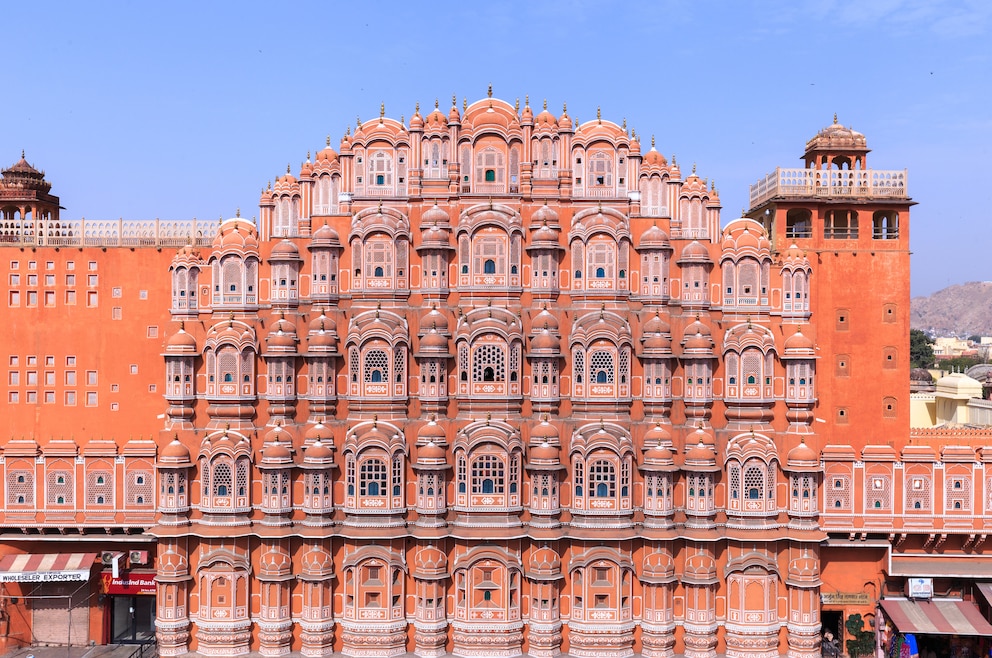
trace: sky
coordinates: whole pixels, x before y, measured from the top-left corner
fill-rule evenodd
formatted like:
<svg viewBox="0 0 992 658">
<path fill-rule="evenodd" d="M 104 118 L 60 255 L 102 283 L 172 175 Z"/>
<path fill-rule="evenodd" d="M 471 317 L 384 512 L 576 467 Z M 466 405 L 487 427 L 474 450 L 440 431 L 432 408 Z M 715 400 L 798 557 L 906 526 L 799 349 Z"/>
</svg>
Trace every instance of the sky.
<svg viewBox="0 0 992 658">
<path fill-rule="evenodd" d="M 377 118 L 381 102 L 394 119 L 432 108 L 436 97 L 446 109 L 453 94 L 472 102 L 485 96 L 490 83 L 495 97 L 547 106 L 558 115 L 567 101 L 569 115 L 583 122 L 601 116 L 636 129 L 646 152 L 653 134 L 659 150 L 718 185 L 726 224 L 747 206 L 748 186 L 778 167 L 799 167 L 805 142 L 834 118 L 867 136 L 871 169 L 908 169 L 908 190 L 917 205 L 911 213 L 912 294 L 924 296 L 949 285 L 992 278 L 992 184 L 985 179 L 992 141 L 992 4 L 986 0 L 802 0 L 608 2 L 601 0 L 422 2 L 177 2 L 5 3 L 0 12 L 4 28 L 3 101 L 0 105 L 0 167 L 15 163 L 24 149 L 29 162 L 44 170 L 70 219 L 209 219 L 257 215 L 260 191 L 292 164 L 293 171 L 330 136 L 333 147 L 357 118 Z"/>
</svg>

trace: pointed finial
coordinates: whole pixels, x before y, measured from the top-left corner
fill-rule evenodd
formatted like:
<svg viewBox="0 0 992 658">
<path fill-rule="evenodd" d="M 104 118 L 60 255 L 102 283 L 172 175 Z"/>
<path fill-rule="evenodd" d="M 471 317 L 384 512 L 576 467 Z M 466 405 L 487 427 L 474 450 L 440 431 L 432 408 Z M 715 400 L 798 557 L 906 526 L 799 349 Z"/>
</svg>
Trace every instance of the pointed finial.
<svg viewBox="0 0 992 658">
<path fill-rule="evenodd" d="M 520 108 L 519 97 L 517 97 L 515 101 L 515 111 L 517 111 L 519 113 Z"/>
<path fill-rule="evenodd" d="M 529 107 L 529 94 L 525 94 L 525 107 Z"/>
<path fill-rule="evenodd" d="M 598 105 L 597 107 L 597 121 L 600 125 L 601 123 L 601 109 Z"/>
<path fill-rule="evenodd" d="M 405 124 L 405 115 L 402 115 L 401 113 L 401 118 L 400 122 L 401 126 L 404 126 Z"/>
<path fill-rule="evenodd" d="M 836 124 L 838 123 L 838 117 L 836 111 L 833 116 L 833 123 Z"/>
<path fill-rule="evenodd" d="M 547 99 L 545 98 L 543 102 L 543 110 L 547 110 Z"/>
<path fill-rule="evenodd" d="M 563 102 L 563 115 L 567 116 L 567 102 Z"/>
<path fill-rule="evenodd" d="M 307 162 L 310 162 L 311 156 L 311 151 L 308 150 L 307 153 Z"/>
<path fill-rule="evenodd" d="M 286 173 L 289 174 L 291 173 L 291 166 L 288 162 L 287 165 Z"/>
<path fill-rule="evenodd" d="M 694 162 L 692 166 L 692 174 L 695 175 L 696 173 L 696 163 Z"/>
<path fill-rule="evenodd" d="M 418 100 L 415 104 L 415 114 L 419 114 L 419 102 Z"/>
<path fill-rule="evenodd" d="M 465 97 L 463 97 L 463 112 L 466 111 L 467 111 L 467 98 Z"/>
<path fill-rule="evenodd" d="M 25 151 L 26 150 L 22 149 L 22 159 L 25 159 Z"/>
<path fill-rule="evenodd" d="M 239 218 L 240 218 L 240 208 L 239 206 L 236 210 L 236 217 Z"/>
<path fill-rule="evenodd" d="M 675 166 L 677 165 L 676 156 L 673 152 L 671 159 L 672 165 Z"/>
<path fill-rule="evenodd" d="M 270 179 L 267 184 L 267 190 L 271 191 L 272 187 L 272 183 Z"/>
<path fill-rule="evenodd" d="M 361 120 L 359 115 L 356 115 L 356 130 L 361 127 Z"/>
<path fill-rule="evenodd" d="M 653 150 L 655 147 L 655 136 L 656 135 L 652 134 L 651 139 L 651 146 Z"/>
<path fill-rule="evenodd" d="M 436 96 L 435 101 L 435 108 L 436 110 L 439 109 L 439 100 Z"/>
<path fill-rule="evenodd" d="M 381 102 L 380 107 L 380 123 L 381 121 L 385 114 L 385 111 L 384 102 Z"/>
<path fill-rule="evenodd" d="M 452 97 L 452 107 L 456 107 L 457 105 L 457 99 L 456 94 L 453 94 Z"/>
<path fill-rule="evenodd" d="M 326 137 L 326 146 L 329 147 L 330 147 L 331 142 L 331 138 L 329 134 Z"/>
<path fill-rule="evenodd" d="M 493 94 L 492 82 L 488 86 L 487 94 L 488 98 L 492 98 Z"/>
</svg>

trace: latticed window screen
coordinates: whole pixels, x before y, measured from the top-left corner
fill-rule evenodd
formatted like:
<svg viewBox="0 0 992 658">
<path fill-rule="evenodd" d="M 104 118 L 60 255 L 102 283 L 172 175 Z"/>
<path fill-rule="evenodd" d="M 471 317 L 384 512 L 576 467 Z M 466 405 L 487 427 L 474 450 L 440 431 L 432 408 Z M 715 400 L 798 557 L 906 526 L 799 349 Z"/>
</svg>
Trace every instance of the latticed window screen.
<svg viewBox="0 0 992 658">
<path fill-rule="evenodd" d="M 237 496 L 246 496 L 248 488 L 248 460 L 243 458 L 242 458 L 237 461 L 236 467 L 237 477 Z"/>
<path fill-rule="evenodd" d="M 497 455 L 482 454 L 472 460 L 471 477 L 472 494 L 502 494 L 505 490 L 505 462 Z"/>
<path fill-rule="evenodd" d="M 360 371 L 360 365 L 359 352 L 357 348 L 351 348 L 349 351 L 349 365 L 351 373 L 352 382 L 357 382 Z"/>
<path fill-rule="evenodd" d="M 7 504 L 11 506 L 28 506 L 33 507 L 35 503 L 34 474 L 31 470 L 13 470 L 8 472 L 7 477 Z"/>
<path fill-rule="evenodd" d="M 589 160 L 589 184 L 596 186 L 613 186 L 613 166 L 612 157 L 609 153 L 600 151 L 592 154 Z"/>
<path fill-rule="evenodd" d="M 222 347 L 217 356 L 217 381 L 223 383 L 235 383 L 238 379 L 238 354 L 233 347 Z"/>
<path fill-rule="evenodd" d="M 393 246 L 392 242 L 380 238 L 365 243 L 366 270 L 366 275 L 372 277 L 377 278 L 392 277 Z"/>
<path fill-rule="evenodd" d="M 588 467 L 589 497 L 606 498 L 613 498 L 616 494 L 616 473 L 614 464 L 609 460 L 594 460 Z"/>
<path fill-rule="evenodd" d="M 223 294 L 236 294 L 241 290 L 242 276 L 241 261 L 232 256 L 224 259 L 222 266 L 223 269 L 222 290 Z"/>
<path fill-rule="evenodd" d="M 866 478 L 865 497 L 866 495 L 866 508 L 870 510 L 874 509 L 891 510 L 891 481 L 889 476 L 884 474 L 868 474 Z"/>
<path fill-rule="evenodd" d="M 590 356 L 590 377 L 591 383 L 606 383 L 611 384 L 615 382 L 615 375 L 614 356 L 611 351 L 601 350 L 596 350 Z"/>
<path fill-rule="evenodd" d="M 580 350 L 575 350 L 573 353 L 573 372 L 576 379 L 577 383 L 581 383 L 585 380 L 583 379 L 584 365 L 584 353 Z"/>
<path fill-rule="evenodd" d="M 402 493 L 402 489 L 404 460 L 402 455 L 397 455 L 393 457 L 392 464 L 392 496 L 400 496 Z"/>
<path fill-rule="evenodd" d="M 852 506 L 851 491 L 851 480 L 849 475 L 830 475 L 825 478 L 825 499 L 826 510 L 851 510 Z"/>
<path fill-rule="evenodd" d="M 488 148 L 478 152 L 476 160 L 476 181 L 482 183 L 503 183 L 505 180 L 504 163 L 504 157 L 502 153 L 494 149 Z M 487 171 L 492 173 L 487 176 Z"/>
<path fill-rule="evenodd" d="M 520 343 L 513 343 L 510 348 L 509 363 L 509 369 L 511 381 L 516 381 L 516 376 L 520 369 Z"/>
<path fill-rule="evenodd" d="M 373 185 L 381 185 L 392 186 L 392 159 L 390 155 L 384 152 L 380 151 L 373 154 L 370 159 L 369 166 L 369 174 L 370 178 L 369 183 Z"/>
<path fill-rule="evenodd" d="M 204 500 L 207 500 L 211 494 L 211 489 L 212 471 L 211 464 L 204 459 L 201 459 L 200 471 L 201 489 L 201 495 Z"/>
<path fill-rule="evenodd" d="M 485 343 L 477 346 L 474 350 L 473 366 L 472 370 L 473 382 L 483 382 L 487 381 L 502 382 L 506 381 L 506 358 L 505 347 L 499 344 Z"/>
<path fill-rule="evenodd" d="M 230 496 L 232 493 L 233 480 L 231 466 L 226 463 L 219 463 L 214 465 L 212 481 L 212 492 L 214 496 Z"/>
<path fill-rule="evenodd" d="M 87 473 L 87 482 L 86 491 L 87 505 L 112 506 L 114 502 L 114 485 L 111 471 L 107 470 L 94 470 Z"/>
<path fill-rule="evenodd" d="M 757 296 L 759 283 L 759 268 L 758 264 L 755 260 L 746 258 L 741 260 L 738 264 L 738 278 L 739 282 L 738 295 L 745 297 Z"/>
<path fill-rule="evenodd" d="M 474 242 L 475 260 L 475 272 L 481 274 L 506 274 L 506 238 L 501 236 L 481 236 L 476 238 Z"/>
<path fill-rule="evenodd" d="M 359 473 L 359 483 L 360 495 L 365 496 L 382 496 L 387 495 L 387 480 L 388 476 L 385 462 L 377 458 L 370 458 L 361 462 Z"/>
<path fill-rule="evenodd" d="M 752 500 L 762 500 L 765 496 L 765 472 L 764 468 L 756 465 L 751 465 L 746 468 L 744 472 L 744 498 Z"/>
<path fill-rule="evenodd" d="M 612 280 L 614 277 L 614 271 L 617 261 L 617 257 L 615 244 L 601 240 L 597 240 L 589 245 L 587 252 L 588 265 L 586 276 L 591 279 L 601 279 Z"/>
<path fill-rule="evenodd" d="M 619 352 L 619 378 L 621 383 L 626 383 L 628 379 L 630 371 L 630 350 L 626 347 L 622 347 Z"/>
<path fill-rule="evenodd" d="M 728 467 L 730 496 L 732 500 L 738 500 L 742 498 L 741 491 L 741 470 L 739 465 L 735 463 L 731 463 Z"/>
<path fill-rule="evenodd" d="M 954 474 L 946 477 L 945 482 L 946 494 L 945 492 L 946 508 L 949 511 L 969 511 L 971 508 L 971 478 L 968 476 Z"/>
<path fill-rule="evenodd" d="M 406 355 L 404 347 L 400 346 L 395 348 L 394 349 L 394 365 L 395 381 L 398 383 L 402 383 L 405 375 Z"/>
<path fill-rule="evenodd" d="M 388 356 L 384 350 L 376 349 L 365 352 L 364 369 L 364 380 L 366 383 L 379 382 L 388 382 Z"/>
<path fill-rule="evenodd" d="M 910 475 L 906 480 L 905 504 L 907 511 L 919 510 L 923 511 L 927 511 L 931 510 L 931 478 L 927 475 Z"/>
<path fill-rule="evenodd" d="M 761 354 L 756 350 L 750 349 L 745 351 L 742 357 L 742 384 L 761 384 Z"/>
<path fill-rule="evenodd" d="M 240 354 L 240 370 L 241 378 L 244 383 L 249 384 L 252 382 L 252 375 L 253 371 L 252 367 L 253 363 L 253 353 L 249 349 Z"/>
<path fill-rule="evenodd" d="M 57 470 L 53 470 L 47 474 L 47 503 L 50 505 L 72 505 L 74 502 L 73 494 L 74 490 L 73 477 L 71 471 Z"/>
</svg>

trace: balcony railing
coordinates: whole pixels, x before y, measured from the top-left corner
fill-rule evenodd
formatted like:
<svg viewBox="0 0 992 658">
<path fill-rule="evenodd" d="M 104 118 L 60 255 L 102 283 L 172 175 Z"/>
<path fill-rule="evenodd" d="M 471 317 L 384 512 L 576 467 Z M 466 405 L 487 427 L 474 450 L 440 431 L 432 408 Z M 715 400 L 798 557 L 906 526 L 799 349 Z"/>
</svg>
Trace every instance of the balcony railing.
<svg viewBox="0 0 992 658">
<path fill-rule="evenodd" d="M 180 247 L 190 244 L 197 246 L 210 246 L 218 228 L 218 221 L 176 220 L 80 220 L 58 220 L 25 221 L 17 226 L 0 229 L 0 245 L 74 247 Z"/>
<path fill-rule="evenodd" d="M 750 205 L 752 209 L 770 199 L 778 197 L 902 198 L 908 198 L 907 183 L 907 170 L 836 170 L 793 168 L 776 168 L 776 170 L 750 187 Z"/>
</svg>

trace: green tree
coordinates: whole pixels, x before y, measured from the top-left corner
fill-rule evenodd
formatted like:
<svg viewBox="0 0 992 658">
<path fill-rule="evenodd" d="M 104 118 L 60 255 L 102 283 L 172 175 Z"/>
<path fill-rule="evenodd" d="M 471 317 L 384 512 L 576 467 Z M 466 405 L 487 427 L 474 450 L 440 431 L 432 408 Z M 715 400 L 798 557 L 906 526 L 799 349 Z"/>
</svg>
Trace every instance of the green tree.
<svg viewBox="0 0 992 658">
<path fill-rule="evenodd" d="M 921 330 L 915 329 L 911 329 L 910 334 L 910 364 L 912 368 L 929 368 L 933 366 L 934 362 L 933 346 L 928 336 Z"/>
<path fill-rule="evenodd" d="M 869 656 L 874 650 L 875 638 L 873 632 L 864 629 L 864 622 L 861 614 L 853 614 L 846 619 L 845 626 L 850 637 L 846 642 L 848 653 L 851 658 L 858 658 L 862 656 Z"/>
</svg>

